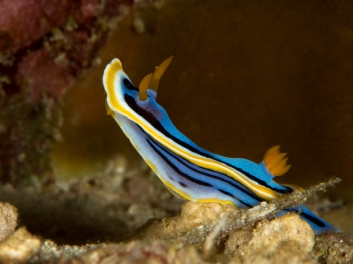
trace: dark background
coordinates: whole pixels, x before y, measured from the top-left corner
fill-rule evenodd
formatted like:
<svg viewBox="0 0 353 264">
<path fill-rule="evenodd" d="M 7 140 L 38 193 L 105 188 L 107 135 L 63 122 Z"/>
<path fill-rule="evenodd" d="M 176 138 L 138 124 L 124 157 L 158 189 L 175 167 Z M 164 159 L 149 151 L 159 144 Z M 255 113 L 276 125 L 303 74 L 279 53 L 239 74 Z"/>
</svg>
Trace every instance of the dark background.
<svg viewBox="0 0 353 264">
<path fill-rule="evenodd" d="M 205 1 L 169 0 L 160 8 L 136 9 L 118 25 L 118 29 L 111 37 L 100 56 L 101 64 L 88 71 L 67 95 L 64 104 L 64 125 L 62 129 L 63 141 L 57 144 L 53 153 L 55 172 L 62 178 L 88 174 L 101 166 L 107 158 L 121 155 L 129 159 L 129 167 L 142 161 L 111 117 L 106 116 L 104 105 L 105 95 L 101 82 L 102 72 L 106 64 L 115 57 L 120 58 L 125 71 L 136 85 L 163 60 L 174 54 L 174 60 L 160 83 L 158 102 L 166 109 L 177 128 L 203 148 L 225 156 L 246 158 L 260 163 L 267 148 L 280 143 L 282 150 L 289 153 L 289 163 L 293 165 L 289 172 L 278 180 L 283 182 L 292 183 L 305 187 L 325 180 L 334 175 L 342 178 L 344 182 L 328 192 L 332 198 L 352 199 L 353 139 L 353 91 L 352 87 L 353 53 L 353 1 L 244 1 L 212 0 Z M 143 23 L 145 30 L 141 33 L 137 33 L 136 23 Z"/>
</svg>

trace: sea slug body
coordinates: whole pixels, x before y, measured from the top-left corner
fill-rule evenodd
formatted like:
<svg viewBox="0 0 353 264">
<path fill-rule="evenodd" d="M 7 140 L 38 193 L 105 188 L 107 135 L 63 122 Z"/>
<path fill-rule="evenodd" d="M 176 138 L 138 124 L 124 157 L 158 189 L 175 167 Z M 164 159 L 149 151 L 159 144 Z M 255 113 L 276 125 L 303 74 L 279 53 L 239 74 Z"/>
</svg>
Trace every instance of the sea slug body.
<svg viewBox="0 0 353 264">
<path fill-rule="evenodd" d="M 270 201 L 295 191 L 303 191 L 300 187 L 293 185 L 282 185 L 273 180 L 275 176 L 281 176 L 289 170 L 290 165 L 287 165 L 286 153 L 279 153 L 279 146 L 272 147 L 266 153 L 262 162 L 258 164 L 246 159 L 226 157 L 212 153 L 198 146 L 178 130 L 171 121 L 165 109 L 157 103 L 156 98 L 160 79 L 171 62 L 172 56 L 159 65 L 153 73 L 149 74 L 143 79 L 138 87 L 134 86 L 123 70 L 120 60 L 114 59 L 106 66 L 103 77 L 103 82 L 107 97 L 106 105 L 107 113 L 113 117 L 139 153 L 168 189 L 179 198 L 200 202 L 216 202 L 224 204 L 233 204 L 242 208 L 251 208 L 263 201 Z M 282 212 L 293 211 L 298 212 L 301 217 L 309 223 L 317 234 L 327 231 L 336 230 L 333 226 L 310 211 L 302 204 L 300 207 L 292 208 Z"/>
</svg>

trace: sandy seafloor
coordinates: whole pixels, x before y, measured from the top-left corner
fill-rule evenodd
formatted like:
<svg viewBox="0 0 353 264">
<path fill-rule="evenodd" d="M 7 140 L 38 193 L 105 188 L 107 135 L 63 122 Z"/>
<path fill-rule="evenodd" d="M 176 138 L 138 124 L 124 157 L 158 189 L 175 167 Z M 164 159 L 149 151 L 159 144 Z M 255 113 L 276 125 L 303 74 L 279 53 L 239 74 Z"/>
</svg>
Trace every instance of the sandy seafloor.
<svg viewBox="0 0 353 264">
<path fill-rule="evenodd" d="M 173 197 L 144 164 L 132 170 L 121 168 L 122 160 L 119 158 L 108 162 L 105 170 L 95 177 L 54 183 L 47 186 L 29 187 L 17 190 L 10 186 L 1 187 L 0 200 L 10 202 L 15 208 L 7 203 L 1 203 L 1 228 L 0 263 L 163 263 L 349 263 L 353 257 L 353 247 L 351 243 L 352 228 L 349 221 L 336 221 L 336 219 L 348 219 L 352 211 L 348 206 L 316 201 L 309 204 L 312 209 L 318 211 L 320 215 L 341 229 L 343 233 L 329 233 L 316 236 L 310 226 L 295 214 L 287 214 L 279 218 L 274 218 L 271 212 L 277 208 L 288 207 L 288 203 L 294 205 L 298 202 L 302 202 L 303 197 L 292 197 L 284 201 L 286 205 L 279 201 L 273 204 L 263 204 L 251 210 L 237 210 L 234 206 L 209 203 L 184 202 Z M 18 227 L 15 231 L 18 217 Z"/>
</svg>

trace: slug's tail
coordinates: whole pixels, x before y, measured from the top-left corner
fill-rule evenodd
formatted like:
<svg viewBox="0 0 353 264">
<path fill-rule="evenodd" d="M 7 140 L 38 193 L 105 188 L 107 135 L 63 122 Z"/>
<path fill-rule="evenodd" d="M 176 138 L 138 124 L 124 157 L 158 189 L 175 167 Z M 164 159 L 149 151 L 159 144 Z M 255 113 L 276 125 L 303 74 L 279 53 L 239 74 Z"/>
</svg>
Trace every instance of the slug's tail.
<svg viewBox="0 0 353 264">
<path fill-rule="evenodd" d="M 317 235 L 325 232 L 340 232 L 340 231 L 329 223 L 324 220 L 312 212 L 307 208 L 303 205 L 299 206 L 301 207 L 297 207 L 290 209 L 288 209 L 283 211 L 278 215 L 281 215 L 287 212 L 297 212 L 302 219 L 309 223 L 312 228 Z"/>
</svg>

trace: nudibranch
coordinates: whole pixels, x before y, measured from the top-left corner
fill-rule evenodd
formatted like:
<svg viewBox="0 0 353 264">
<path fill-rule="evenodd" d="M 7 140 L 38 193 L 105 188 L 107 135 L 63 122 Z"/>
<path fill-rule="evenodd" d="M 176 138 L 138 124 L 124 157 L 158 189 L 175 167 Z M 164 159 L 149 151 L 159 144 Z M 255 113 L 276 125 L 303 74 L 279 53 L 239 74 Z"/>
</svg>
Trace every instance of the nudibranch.
<svg viewBox="0 0 353 264">
<path fill-rule="evenodd" d="M 156 98 L 160 79 L 171 62 L 172 56 L 161 63 L 154 72 L 144 77 L 137 88 L 123 70 L 122 65 L 119 59 L 114 59 L 106 66 L 103 77 L 103 82 L 107 97 L 106 105 L 107 113 L 113 117 L 139 153 L 150 167 L 170 191 L 179 198 L 200 202 L 217 202 L 223 204 L 233 204 L 241 208 L 251 208 L 263 201 L 270 201 L 295 191 L 303 191 L 299 186 L 279 184 L 272 179 L 276 176 L 280 176 L 287 172 L 290 166 L 287 162 L 286 153 L 279 153 L 279 146 L 272 147 L 265 153 L 264 160 L 258 164 L 246 159 L 238 158 L 230 158 L 212 153 L 198 146 L 178 130 L 171 121 L 165 109 L 157 103 Z M 305 220 L 309 223 L 317 234 L 336 229 L 302 205 L 282 212 L 295 211 Z"/>
</svg>

